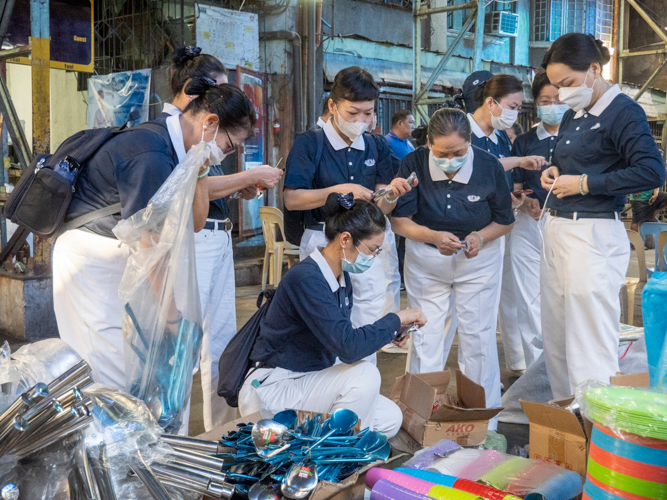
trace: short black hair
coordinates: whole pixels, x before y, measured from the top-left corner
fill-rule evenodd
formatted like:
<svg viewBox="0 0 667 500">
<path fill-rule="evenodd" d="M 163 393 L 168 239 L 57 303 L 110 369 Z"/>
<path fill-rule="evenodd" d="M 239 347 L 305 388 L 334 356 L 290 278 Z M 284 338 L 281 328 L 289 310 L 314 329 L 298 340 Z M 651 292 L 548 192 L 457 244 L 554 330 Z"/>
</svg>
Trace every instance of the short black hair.
<svg viewBox="0 0 667 500">
<path fill-rule="evenodd" d="M 414 140 L 415 146 L 420 147 L 418 146 L 423 146 L 427 144 L 427 140 L 428 124 L 422 124 L 414 129 L 412 132 L 412 136 Z"/>
<path fill-rule="evenodd" d="M 190 112 L 195 114 L 205 111 L 218 115 L 220 126 L 230 129 L 241 129 L 252 135 L 256 119 L 255 110 L 250 100 L 240 88 L 230 84 L 216 85 L 210 78 L 195 78 L 190 81 L 185 88 L 185 94 L 190 95 L 197 95 L 198 99 L 193 99 L 184 110 L 185 113 Z"/>
<path fill-rule="evenodd" d="M 326 219 L 325 226 L 325 234 L 328 240 L 330 241 L 343 232 L 348 232 L 352 237 L 354 245 L 359 245 L 360 241 L 376 235 L 384 233 L 386 226 L 386 218 L 382 210 L 373 203 L 363 200 L 355 200 L 354 205 L 348 209 L 342 206 L 339 200 L 339 194 L 335 193 L 331 193 L 327 198 L 326 202 L 323 209 Z"/>
<path fill-rule="evenodd" d="M 328 94 L 324 96 L 324 97 L 321 116 L 323 116 L 330 113 L 330 111 L 328 106 L 329 98 L 330 100 L 330 95 Z"/>
<path fill-rule="evenodd" d="M 398 122 L 407 120 L 408 116 L 412 115 L 411 111 L 410 111 L 406 109 L 403 109 L 396 111 L 392 117 L 391 126 L 394 127 Z"/>
<path fill-rule="evenodd" d="M 523 85 L 521 81 L 513 75 L 505 74 L 499 74 L 494 76 L 484 83 L 479 85 L 475 92 L 475 100 L 479 106 L 489 97 L 491 97 L 498 102 L 503 98 L 509 95 L 519 92 L 523 92 Z"/>
<path fill-rule="evenodd" d="M 187 81 L 195 78 L 206 77 L 216 79 L 223 75 L 227 76 L 228 72 L 223 63 L 213 56 L 208 54 L 202 54 L 192 49 L 199 49 L 196 47 L 183 47 L 175 51 L 173 55 L 169 84 L 173 95 L 177 95 L 184 90 Z"/>
<path fill-rule="evenodd" d="M 609 49 L 605 47 L 602 41 L 597 39 L 592 35 L 588 35 L 581 33 L 568 33 L 558 38 L 551 46 L 546 53 L 542 62 L 542 66 L 545 70 L 549 64 L 562 63 L 576 71 L 587 71 L 592 63 L 596 62 L 603 66 L 609 62 L 611 58 Z"/>
<path fill-rule="evenodd" d="M 329 97 L 336 103 L 345 100 L 353 102 L 358 102 L 375 101 L 379 96 L 380 90 L 372 75 L 367 71 L 357 66 L 352 66 L 339 71 L 335 77 Z"/>
<path fill-rule="evenodd" d="M 545 71 L 544 71 L 537 74 L 534 79 L 532 85 L 531 91 L 533 99 L 537 101 L 541 92 L 544 87 L 548 85 L 552 85 Z"/>
<path fill-rule="evenodd" d="M 523 128 L 519 122 L 515 122 L 511 127 L 516 137 L 517 136 L 522 135 L 524 131 Z"/>
<path fill-rule="evenodd" d="M 452 108 L 439 108 L 432 116 L 428 125 L 428 139 L 432 144 L 435 138 L 457 134 L 466 141 L 470 142 L 472 132 L 470 122 L 464 112 L 458 109 Z"/>
</svg>

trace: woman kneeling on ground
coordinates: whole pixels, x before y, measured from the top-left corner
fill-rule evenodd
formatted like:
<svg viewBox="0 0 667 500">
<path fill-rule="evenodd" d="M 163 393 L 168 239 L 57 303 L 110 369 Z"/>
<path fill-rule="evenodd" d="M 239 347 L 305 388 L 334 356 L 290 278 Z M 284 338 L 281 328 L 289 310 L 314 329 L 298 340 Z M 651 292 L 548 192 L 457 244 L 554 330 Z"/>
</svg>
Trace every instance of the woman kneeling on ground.
<svg viewBox="0 0 667 500">
<path fill-rule="evenodd" d="M 381 376 L 376 366 L 363 359 L 397 338 L 402 325 L 425 325 L 426 319 L 419 307 L 388 314 L 372 324 L 354 329 L 350 321 L 353 293 L 349 273 L 361 273 L 369 269 L 381 250 L 386 222 L 383 212 L 374 204 L 361 200 L 354 200 L 352 195 L 330 194 L 324 209 L 327 216 L 325 233 L 329 242 L 325 247 L 316 249 L 305 259 L 291 269 L 281 281 L 260 328 L 260 333 L 251 355 L 251 361 L 263 365 L 248 376 L 239 394 L 239 408 L 243 416 L 260 410 L 265 419 L 284 409 L 300 409 L 328 414 L 341 407 L 357 412 L 362 426 L 382 432 L 390 437 L 397 433 L 402 423 L 402 414 L 397 405 L 380 394 Z M 403 347 L 407 341 L 407 337 L 395 343 Z"/>
</svg>

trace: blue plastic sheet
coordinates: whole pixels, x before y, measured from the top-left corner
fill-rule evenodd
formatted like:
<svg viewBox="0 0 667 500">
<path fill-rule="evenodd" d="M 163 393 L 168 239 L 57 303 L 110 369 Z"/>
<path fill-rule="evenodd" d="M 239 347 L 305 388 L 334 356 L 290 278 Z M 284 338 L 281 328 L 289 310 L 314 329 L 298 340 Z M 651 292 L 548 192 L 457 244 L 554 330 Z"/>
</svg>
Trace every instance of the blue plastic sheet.
<svg viewBox="0 0 667 500">
<path fill-rule="evenodd" d="M 654 273 L 645 286 L 642 293 L 642 307 L 650 380 L 652 387 L 667 393 L 667 344 L 665 340 L 667 333 L 667 273 Z"/>
</svg>

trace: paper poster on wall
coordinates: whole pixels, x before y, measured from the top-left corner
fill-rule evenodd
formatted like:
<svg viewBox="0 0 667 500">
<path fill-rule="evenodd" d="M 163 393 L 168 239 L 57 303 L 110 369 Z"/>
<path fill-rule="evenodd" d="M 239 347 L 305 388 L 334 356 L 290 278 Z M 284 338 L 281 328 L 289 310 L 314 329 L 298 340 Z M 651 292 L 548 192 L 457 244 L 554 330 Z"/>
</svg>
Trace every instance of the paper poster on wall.
<svg viewBox="0 0 667 500">
<path fill-rule="evenodd" d="M 88 78 L 88 97 L 87 120 L 88 128 L 100 128 L 112 126 L 120 126 L 126 123 L 131 126 L 148 121 L 149 113 L 150 83 L 151 69 L 115 73 Z"/>
<path fill-rule="evenodd" d="M 258 18 L 256 14 L 236 11 L 200 4 L 195 4 L 196 18 L 195 22 L 196 42 L 197 46 L 201 47 L 203 52 L 213 55 L 221 61 L 226 67 L 231 68 L 238 66 L 253 70 L 259 70 L 259 49 Z"/>
</svg>

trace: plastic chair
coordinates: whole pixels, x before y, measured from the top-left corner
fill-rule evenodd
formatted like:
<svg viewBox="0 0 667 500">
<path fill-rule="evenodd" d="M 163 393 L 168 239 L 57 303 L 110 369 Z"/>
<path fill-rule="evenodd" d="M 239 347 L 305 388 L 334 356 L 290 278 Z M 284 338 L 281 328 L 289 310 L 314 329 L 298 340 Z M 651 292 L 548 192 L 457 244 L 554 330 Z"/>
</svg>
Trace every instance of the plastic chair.
<svg viewBox="0 0 667 500">
<path fill-rule="evenodd" d="M 643 238 L 636 231 L 627 230 L 627 234 L 630 242 L 634 247 L 637 255 L 639 272 L 639 278 L 629 277 L 626 276 L 626 283 L 621 290 L 622 322 L 629 325 L 634 325 L 634 314 L 635 298 L 637 287 L 641 284 L 645 284 L 648 278 L 646 264 L 646 258 Z"/>
<path fill-rule="evenodd" d="M 659 250 L 657 242 L 659 234 L 664 231 L 667 231 L 667 223 L 651 222 L 645 222 L 640 227 L 640 232 L 641 238 L 645 241 L 647 234 L 654 234 L 654 240 L 656 243 L 655 262 L 653 267 L 647 268 L 648 278 L 652 276 L 653 272 L 656 272 L 659 268 L 659 261 L 661 260 L 662 254 Z"/>
<path fill-rule="evenodd" d="M 662 272 L 664 271 L 663 266 L 667 257 L 666 255 L 663 259 L 664 252 L 664 248 L 667 244 L 667 231 L 663 231 L 659 233 L 657 241 L 656 246 L 657 261 L 659 262 L 659 271 Z M 667 267 L 667 263 L 665 266 Z"/>
<path fill-rule="evenodd" d="M 296 263 L 299 254 L 299 248 L 286 241 L 277 241 L 277 231 L 279 228 L 281 236 L 285 234 L 283 214 L 280 210 L 274 207 L 265 206 L 259 208 L 266 248 L 264 258 L 262 277 L 262 290 L 266 290 L 267 282 L 277 288 L 282 276 L 283 260 L 287 255 L 289 269 Z"/>
</svg>

